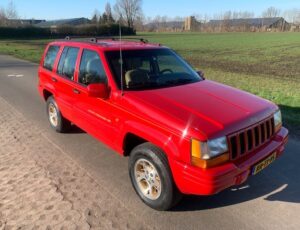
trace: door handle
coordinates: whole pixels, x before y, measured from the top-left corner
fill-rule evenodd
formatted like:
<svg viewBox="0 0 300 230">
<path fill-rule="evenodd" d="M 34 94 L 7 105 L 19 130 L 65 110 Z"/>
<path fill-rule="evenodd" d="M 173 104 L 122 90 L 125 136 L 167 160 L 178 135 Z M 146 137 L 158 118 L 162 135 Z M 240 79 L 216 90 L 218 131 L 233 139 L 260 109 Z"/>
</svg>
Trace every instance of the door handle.
<svg viewBox="0 0 300 230">
<path fill-rule="evenodd" d="M 50 79 L 54 82 L 57 82 L 57 79 L 53 77 Z"/>
<path fill-rule="evenodd" d="M 80 91 L 79 90 L 74 88 L 73 91 L 75 94 L 80 94 Z"/>
</svg>

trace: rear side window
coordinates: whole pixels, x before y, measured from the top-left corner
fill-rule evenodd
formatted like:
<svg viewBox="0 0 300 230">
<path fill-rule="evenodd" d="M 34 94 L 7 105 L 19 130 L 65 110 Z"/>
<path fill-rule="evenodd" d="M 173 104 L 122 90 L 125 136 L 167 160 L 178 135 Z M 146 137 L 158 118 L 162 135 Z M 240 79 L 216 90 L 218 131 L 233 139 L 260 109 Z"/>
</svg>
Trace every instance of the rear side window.
<svg viewBox="0 0 300 230">
<path fill-rule="evenodd" d="M 107 82 L 107 78 L 100 58 L 97 52 L 89 50 L 84 50 L 82 55 L 80 67 L 79 78 L 79 83 L 86 85 L 88 85 L 92 83 L 96 83 Z"/>
<path fill-rule="evenodd" d="M 60 48 L 59 46 L 51 46 L 49 47 L 44 60 L 43 66 L 44 68 L 49 70 L 52 71 L 54 66 L 54 63 L 55 61 Z"/>
<path fill-rule="evenodd" d="M 65 47 L 61 56 L 60 59 L 57 72 L 58 72 L 58 74 L 67 78 L 71 80 L 74 80 L 75 67 L 77 58 L 79 52 L 79 48 L 69 47 Z"/>
</svg>

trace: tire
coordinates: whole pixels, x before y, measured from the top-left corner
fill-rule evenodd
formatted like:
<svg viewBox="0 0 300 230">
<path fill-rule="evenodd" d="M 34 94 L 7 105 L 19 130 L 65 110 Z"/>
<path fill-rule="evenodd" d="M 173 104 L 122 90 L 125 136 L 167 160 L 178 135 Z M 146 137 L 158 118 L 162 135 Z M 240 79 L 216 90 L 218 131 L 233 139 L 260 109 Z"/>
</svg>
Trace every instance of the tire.
<svg viewBox="0 0 300 230">
<path fill-rule="evenodd" d="M 163 211 L 169 210 L 177 204 L 180 200 L 182 196 L 174 183 L 171 171 L 168 162 L 167 158 L 165 154 L 162 150 L 155 146 L 150 143 L 144 143 L 134 148 L 131 152 L 129 160 L 129 173 L 132 184 L 137 194 L 145 204 L 152 208 L 156 210 Z M 153 166 L 154 168 L 156 171 L 153 170 Z"/>
<path fill-rule="evenodd" d="M 62 115 L 53 96 L 50 96 L 47 100 L 47 104 L 46 102 L 47 108 L 47 114 L 49 122 L 51 126 L 56 132 L 60 133 L 64 133 L 70 130 L 71 126 L 71 122 L 62 116 Z"/>
</svg>

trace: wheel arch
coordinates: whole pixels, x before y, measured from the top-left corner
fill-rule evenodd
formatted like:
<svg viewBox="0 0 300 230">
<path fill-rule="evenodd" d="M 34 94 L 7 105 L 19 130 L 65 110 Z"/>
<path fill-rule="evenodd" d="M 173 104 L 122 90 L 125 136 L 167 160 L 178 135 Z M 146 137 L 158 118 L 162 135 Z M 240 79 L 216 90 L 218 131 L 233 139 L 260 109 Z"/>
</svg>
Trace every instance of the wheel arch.
<svg viewBox="0 0 300 230">
<path fill-rule="evenodd" d="M 43 95 L 44 100 L 45 100 L 46 102 L 49 97 L 54 95 L 51 91 L 47 89 L 43 89 L 42 93 Z"/>
<path fill-rule="evenodd" d="M 122 151 L 124 156 L 129 156 L 133 148 L 143 143 L 148 142 L 156 146 L 162 150 L 166 154 L 168 158 L 171 157 L 179 157 L 179 153 L 177 145 L 174 143 L 174 139 L 173 134 L 165 133 L 161 132 L 157 129 L 147 126 L 143 124 L 139 124 L 134 122 L 127 122 L 125 130 L 127 131 L 123 133 L 121 140 Z"/>
<path fill-rule="evenodd" d="M 149 141 L 133 133 L 129 132 L 125 135 L 123 142 L 122 149 L 123 147 L 123 155 L 125 156 L 129 156 L 131 152 L 135 147 L 144 143 L 149 142 Z"/>
</svg>

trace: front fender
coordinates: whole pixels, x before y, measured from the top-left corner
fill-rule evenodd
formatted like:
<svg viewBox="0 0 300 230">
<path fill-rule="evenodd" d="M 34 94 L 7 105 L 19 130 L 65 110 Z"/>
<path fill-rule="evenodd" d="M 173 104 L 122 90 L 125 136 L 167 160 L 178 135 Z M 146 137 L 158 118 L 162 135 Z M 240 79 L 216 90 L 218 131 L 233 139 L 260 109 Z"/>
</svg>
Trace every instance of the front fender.
<svg viewBox="0 0 300 230">
<path fill-rule="evenodd" d="M 180 153 L 180 148 L 179 150 L 180 143 L 178 143 L 178 138 L 176 135 L 169 133 L 168 132 L 159 130 L 156 128 L 151 127 L 147 125 L 132 121 L 127 121 L 125 123 L 121 133 L 121 137 L 119 141 L 118 146 L 123 146 L 123 141 L 124 141 L 127 134 L 133 134 L 150 142 L 163 150 L 167 155 L 169 157 L 176 159 L 180 158 L 181 154 Z"/>
</svg>

